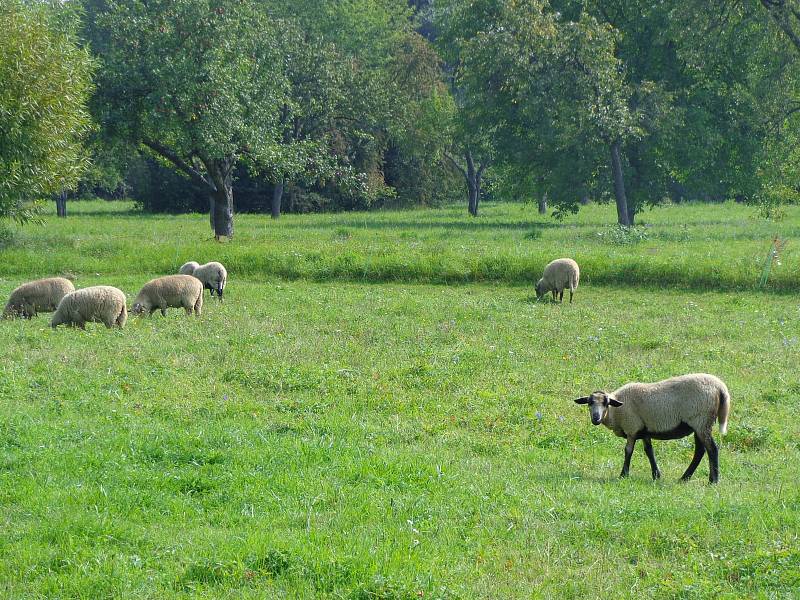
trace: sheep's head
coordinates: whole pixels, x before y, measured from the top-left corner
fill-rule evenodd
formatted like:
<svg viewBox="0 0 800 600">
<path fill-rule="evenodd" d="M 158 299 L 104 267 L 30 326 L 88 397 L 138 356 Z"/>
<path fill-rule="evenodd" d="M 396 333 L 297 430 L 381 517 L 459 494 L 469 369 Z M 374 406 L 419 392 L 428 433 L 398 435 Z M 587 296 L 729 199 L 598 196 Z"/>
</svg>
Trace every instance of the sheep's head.
<svg viewBox="0 0 800 600">
<path fill-rule="evenodd" d="M 610 406 L 619 407 L 624 404 L 611 395 L 602 391 L 596 391 L 588 396 L 579 398 L 574 400 L 576 404 L 588 404 L 591 420 L 594 425 L 600 425 L 606 416 Z"/>
<path fill-rule="evenodd" d="M 142 315 L 148 310 L 142 302 L 137 302 L 133 304 L 130 312 L 134 315 Z"/>
<path fill-rule="evenodd" d="M 547 291 L 544 288 L 543 282 L 543 278 L 536 283 L 535 288 L 537 299 L 541 299 Z"/>
</svg>

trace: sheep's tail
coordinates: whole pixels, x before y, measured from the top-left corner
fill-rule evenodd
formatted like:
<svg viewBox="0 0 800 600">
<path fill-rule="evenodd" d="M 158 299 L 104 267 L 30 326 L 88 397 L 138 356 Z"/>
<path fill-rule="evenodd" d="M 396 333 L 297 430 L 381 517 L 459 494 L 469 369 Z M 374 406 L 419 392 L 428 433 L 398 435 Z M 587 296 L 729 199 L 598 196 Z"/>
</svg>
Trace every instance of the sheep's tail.
<svg viewBox="0 0 800 600">
<path fill-rule="evenodd" d="M 727 431 L 728 417 L 730 409 L 731 399 L 729 391 L 724 388 L 719 391 L 720 396 L 719 397 L 718 412 L 717 417 L 719 425 L 719 431 L 721 435 L 725 435 Z"/>
</svg>

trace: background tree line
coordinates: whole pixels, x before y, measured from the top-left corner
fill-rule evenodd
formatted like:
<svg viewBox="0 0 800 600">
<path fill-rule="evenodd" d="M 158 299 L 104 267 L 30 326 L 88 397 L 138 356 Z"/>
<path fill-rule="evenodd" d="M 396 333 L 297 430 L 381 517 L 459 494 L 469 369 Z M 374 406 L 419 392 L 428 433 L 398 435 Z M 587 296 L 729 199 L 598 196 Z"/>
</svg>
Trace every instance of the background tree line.
<svg viewBox="0 0 800 600">
<path fill-rule="evenodd" d="M 308 0 L 99 0 L 70 1 L 0 0 L 4 36 L 0 45 L 0 209 L 5 216 L 30 217 L 30 201 L 67 190 L 133 196 L 147 211 L 207 211 L 215 236 L 234 236 L 234 211 L 293 212 L 435 204 L 463 197 L 470 213 L 477 216 L 482 196 L 546 201 L 560 214 L 576 210 L 588 199 L 615 202 L 619 224 L 631 225 L 644 207 L 669 199 L 742 200 L 769 207 L 798 200 L 797 156 L 800 4 L 794 1 L 694 0 L 349 0 L 343 3 Z"/>
</svg>

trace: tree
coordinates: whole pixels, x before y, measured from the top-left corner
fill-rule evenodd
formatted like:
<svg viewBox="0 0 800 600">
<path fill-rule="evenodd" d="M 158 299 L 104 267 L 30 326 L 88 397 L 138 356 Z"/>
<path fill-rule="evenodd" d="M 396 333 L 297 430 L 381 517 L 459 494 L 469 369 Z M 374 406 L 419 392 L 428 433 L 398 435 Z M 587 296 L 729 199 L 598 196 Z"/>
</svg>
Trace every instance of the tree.
<svg viewBox="0 0 800 600">
<path fill-rule="evenodd" d="M 92 125 L 86 106 L 91 87 L 92 59 L 77 41 L 75 16 L 71 9 L 58 3 L 34 3 L 17 0 L 0 0 L 0 21 L 3 25 L 3 33 L 0 37 L 0 215 L 23 222 L 33 215 L 31 201 L 58 194 L 76 184 L 88 164 L 82 141 Z"/>
<path fill-rule="evenodd" d="M 180 3 L 169 0 L 134 0 L 130 2 L 111 2 L 97 14 L 89 30 L 94 31 L 93 48 L 102 58 L 104 67 L 98 80 L 97 112 L 107 134 L 140 144 L 209 194 L 211 226 L 217 239 L 233 236 L 233 170 L 241 161 L 257 164 L 279 163 L 283 158 L 280 148 L 278 114 L 287 99 L 288 84 L 279 67 L 281 60 L 278 39 L 280 26 L 254 1 L 226 0 L 186 0 Z"/>
<path fill-rule="evenodd" d="M 478 216 L 485 171 L 491 166 L 494 156 L 494 123 L 489 119 L 476 118 L 475 104 L 480 102 L 480 89 L 468 85 L 469 74 L 465 69 L 465 54 L 470 43 L 478 35 L 482 28 L 496 16 L 499 4 L 493 0 L 481 0 L 477 2 L 466 2 L 462 0 L 444 0 L 434 4 L 430 13 L 435 31 L 435 43 L 444 61 L 448 84 L 453 103 L 446 125 L 450 146 L 443 155 L 447 161 L 463 178 L 466 185 L 469 215 Z"/>
<path fill-rule="evenodd" d="M 616 37 L 612 28 L 599 23 L 588 15 L 582 15 L 576 20 L 565 20 L 543 0 L 508 0 L 497 2 L 486 0 L 477 10 L 474 3 L 465 3 L 471 18 L 480 13 L 482 23 L 464 29 L 472 32 L 460 42 L 459 80 L 465 100 L 462 105 L 472 124 L 470 131 L 490 132 L 497 163 L 517 172 L 533 171 L 534 176 L 522 178 L 531 185 L 530 193 L 546 197 L 562 209 L 577 210 L 578 203 L 587 188 L 610 185 L 616 198 L 619 223 L 630 224 L 634 214 L 627 202 L 624 178 L 622 148 L 625 143 L 643 137 L 646 108 L 653 104 L 649 95 L 626 85 L 623 67 L 615 55 Z"/>
<path fill-rule="evenodd" d="M 441 142 L 438 124 L 447 104 L 443 100 L 438 57 L 425 39 L 415 32 L 411 9 L 393 0 L 354 0 L 350 2 L 321 3 L 317 0 L 271 0 L 270 9 L 287 23 L 285 51 L 288 78 L 291 83 L 291 102 L 282 107 L 280 121 L 283 125 L 282 139 L 287 148 L 303 144 L 309 159 L 290 162 L 293 172 L 272 172 L 271 177 L 276 183 L 273 196 L 273 215 L 277 215 L 283 182 L 300 178 L 307 186 L 322 181 L 335 183 L 341 195 L 356 194 L 367 202 L 380 197 L 392 197 L 395 193 L 387 181 L 386 168 L 392 171 L 389 178 L 411 172 L 417 175 L 415 181 L 392 180 L 394 186 L 414 190 L 424 197 L 428 191 L 419 187 L 419 175 L 430 173 L 425 164 L 439 159 Z"/>
</svg>

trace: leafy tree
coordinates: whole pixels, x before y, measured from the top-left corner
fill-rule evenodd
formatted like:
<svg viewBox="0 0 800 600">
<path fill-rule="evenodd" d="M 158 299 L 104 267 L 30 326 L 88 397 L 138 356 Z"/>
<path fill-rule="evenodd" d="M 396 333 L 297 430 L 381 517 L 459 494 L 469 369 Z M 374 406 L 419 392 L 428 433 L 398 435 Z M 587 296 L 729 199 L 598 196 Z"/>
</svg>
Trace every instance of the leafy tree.
<svg viewBox="0 0 800 600">
<path fill-rule="evenodd" d="M 233 237 L 233 171 L 239 162 L 276 163 L 283 159 L 279 145 L 279 109 L 286 101 L 289 84 L 281 73 L 277 23 L 254 2 L 234 0 L 135 0 L 128 2 L 110 1 L 91 26 L 95 51 L 102 57 L 104 67 L 98 80 L 97 111 L 107 134 L 138 143 L 191 179 L 194 184 L 209 193 L 211 225 L 216 237 Z"/>
<path fill-rule="evenodd" d="M 319 178 L 319 164 L 329 164 L 322 172 L 322 179 L 334 182 L 345 196 L 355 192 L 368 201 L 394 195 L 395 191 L 387 185 L 386 168 L 400 179 L 391 181 L 394 187 L 415 189 L 424 198 L 429 190 L 419 188 L 419 174 L 431 172 L 425 166 L 437 160 L 441 139 L 438 116 L 447 108 L 441 83 L 438 57 L 427 41 L 414 31 L 411 9 L 393 0 L 355 0 L 351 2 L 321 3 L 315 0 L 274 1 L 269 4 L 273 12 L 294 25 L 296 41 L 287 44 L 285 54 L 288 58 L 293 104 L 286 106 L 280 120 L 292 123 L 284 132 L 284 144 L 296 143 L 298 123 L 300 136 L 307 141 L 316 140 L 317 148 L 325 146 L 336 159 L 332 165 L 329 157 L 320 151 L 305 172 L 306 185 Z M 405 172 L 415 173 L 417 177 L 402 178 Z M 280 192 L 280 186 L 276 186 L 276 197 Z"/>
<path fill-rule="evenodd" d="M 525 175 L 521 180 L 530 182 L 539 196 L 546 194 L 562 208 L 575 209 L 588 186 L 613 189 L 617 203 L 619 222 L 630 224 L 633 213 L 626 201 L 622 151 L 623 144 L 645 137 L 648 114 L 657 105 L 654 88 L 634 89 L 626 85 L 623 67 L 615 56 L 616 38 L 614 31 L 585 14 L 575 21 L 564 20 L 543 0 L 487 1 L 476 11 L 474 3 L 455 3 L 457 8 L 466 6 L 470 19 L 480 12 L 480 23 L 461 30 L 472 31 L 460 44 L 460 64 L 458 75 L 464 100 L 461 104 L 470 126 L 465 130 L 490 134 L 497 162 L 504 165 L 504 170 L 533 171 L 533 176 Z"/>
<path fill-rule="evenodd" d="M 75 185 L 88 164 L 82 142 L 91 125 L 86 105 L 91 88 L 92 62 L 88 53 L 78 43 L 75 32 L 75 16 L 71 9 L 58 3 L 36 3 L 17 0 L 0 0 L 0 21 L 3 25 L 3 32 L 0 36 L 0 216 L 10 217 L 22 222 L 34 216 L 31 201 L 55 194 Z"/>
<path fill-rule="evenodd" d="M 493 162 L 495 153 L 494 142 L 496 127 L 491 117 L 487 118 L 475 110 L 482 100 L 479 82 L 470 87 L 469 73 L 466 69 L 465 57 L 470 43 L 474 40 L 484 26 L 496 19 L 501 4 L 493 0 L 480 0 L 476 2 L 466 2 L 462 0 L 442 0 L 429 8 L 435 34 L 435 43 L 444 61 L 452 104 L 442 121 L 449 144 L 442 157 L 463 177 L 467 189 L 468 211 L 471 216 L 478 216 L 485 172 Z"/>
</svg>

